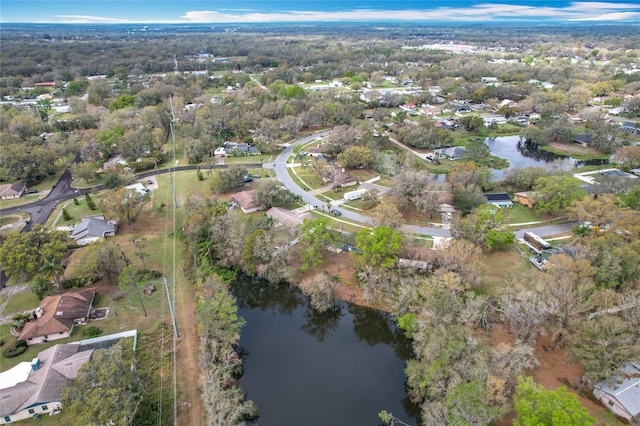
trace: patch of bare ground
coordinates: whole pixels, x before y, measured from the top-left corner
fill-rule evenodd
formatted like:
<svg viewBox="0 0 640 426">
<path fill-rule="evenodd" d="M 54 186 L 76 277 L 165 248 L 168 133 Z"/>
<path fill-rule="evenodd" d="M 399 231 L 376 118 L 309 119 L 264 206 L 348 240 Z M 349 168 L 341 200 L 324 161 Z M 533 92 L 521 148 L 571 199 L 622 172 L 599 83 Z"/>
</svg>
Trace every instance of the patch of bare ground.
<svg viewBox="0 0 640 426">
<path fill-rule="evenodd" d="M 569 391 L 575 394 L 580 402 L 596 420 L 597 425 L 622 425 L 623 423 L 618 420 L 604 407 L 587 398 L 580 396 L 579 393 L 582 388 L 577 386 L 583 374 L 582 368 L 567 352 L 565 348 L 558 347 L 554 348 L 546 339 L 540 338 L 534 348 L 536 357 L 540 364 L 534 369 L 524 373 L 533 377 L 535 382 L 550 390 L 556 390 L 561 386 L 566 386 Z M 513 344 L 515 338 L 501 323 L 493 326 L 489 332 L 479 331 L 476 334 L 481 340 L 493 346 L 503 343 Z M 517 413 L 513 410 L 495 423 L 500 426 L 512 425 Z M 576 386 L 576 390 L 571 386 Z"/>
<path fill-rule="evenodd" d="M 598 155 L 603 153 L 591 147 L 587 147 L 576 144 L 567 144 L 555 142 L 552 142 L 547 145 L 555 150 L 563 152 L 569 155 L 573 154 L 580 155 L 584 155 L 589 154 Z"/>
</svg>

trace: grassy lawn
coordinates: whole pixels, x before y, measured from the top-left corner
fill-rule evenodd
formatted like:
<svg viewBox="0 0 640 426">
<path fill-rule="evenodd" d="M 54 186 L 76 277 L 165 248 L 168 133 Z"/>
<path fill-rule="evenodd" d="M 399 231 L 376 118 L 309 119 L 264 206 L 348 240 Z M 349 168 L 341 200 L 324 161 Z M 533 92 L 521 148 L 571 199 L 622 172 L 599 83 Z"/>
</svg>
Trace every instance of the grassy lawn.
<svg viewBox="0 0 640 426">
<path fill-rule="evenodd" d="M 516 249 L 507 249 L 509 250 L 490 253 L 484 253 L 479 267 L 481 279 L 479 290 L 480 292 L 494 296 L 499 296 L 502 292 L 505 283 L 520 276 L 523 272 L 535 268 L 529 263 L 527 258 L 521 256 Z"/>
<path fill-rule="evenodd" d="M 508 219 L 508 223 L 513 224 L 533 222 L 537 222 L 542 220 L 542 216 L 538 211 L 516 203 L 514 203 L 512 208 L 504 211 Z"/>
<path fill-rule="evenodd" d="M 252 156 L 243 156 L 231 157 L 229 156 L 225 157 L 224 162 L 225 165 L 244 164 L 262 164 L 268 157 L 265 155 L 254 155 Z"/>
<path fill-rule="evenodd" d="M 79 189 L 91 188 L 100 185 L 104 182 L 104 176 L 106 175 L 101 174 L 97 174 L 95 178 L 86 181 L 83 179 L 74 179 L 71 184 L 71 187 Z"/>
<path fill-rule="evenodd" d="M 100 201 L 108 195 L 108 192 L 104 191 L 99 194 L 91 196 L 96 205 L 96 210 L 91 210 L 87 205 L 84 196 L 77 197 L 78 205 L 74 204 L 73 200 L 65 202 L 62 206 L 58 206 L 54 211 L 49 219 L 52 220 L 51 226 L 61 226 L 79 223 L 83 217 L 101 215 L 102 213 L 99 207 Z M 66 221 L 65 221 L 60 213 L 62 208 L 65 208 L 72 218 Z"/>
<path fill-rule="evenodd" d="M 11 296 L 3 312 L 2 313 L 6 315 L 14 314 L 19 313 L 25 310 L 37 308 L 40 302 L 36 296 L 30 291 L 25 291 L 23 292 L 17 293 Z"/>
<path fill-rule="evenodd" d="M 14 223 L 20 220 L 20 215 L 12 215 L 8 216 L 0 216 L 0 226 L 3 226 L 9 224 Z"/>
<path fill-rule="evenodd" d="M 301 167 L 296 167 L 294 175 L 293 170 L 289 169 L 288 170 L 293 179 L 303 187 L 308 187 L 312 189 L 316 189 L 321 187 L 325 185 L 321 180 L 315 171 L 310 167 L 303 168 Z"/>
</svg>

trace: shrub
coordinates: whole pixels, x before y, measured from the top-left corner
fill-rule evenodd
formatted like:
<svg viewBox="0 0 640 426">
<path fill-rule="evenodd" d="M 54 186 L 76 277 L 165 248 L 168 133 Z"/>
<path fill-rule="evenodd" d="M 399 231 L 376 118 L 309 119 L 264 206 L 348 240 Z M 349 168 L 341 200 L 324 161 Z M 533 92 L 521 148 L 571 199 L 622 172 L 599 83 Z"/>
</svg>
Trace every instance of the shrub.
<svg viewBox="0 0 640 426">
<path fill-rule="evenodd" d="M 103 330 L 101 328 L 93 326 L 88 326 L 82 330 L 82 333 L 83 337 L 88 338 L 93 338 L 97 337 L 102 334 Z"/>
<path fill-rule="evenodd" d="M 7 358 L 12 358 L 17 356 L 25 352 L 27 348 L 27 343 L 23 340 L 17 340 L 9 345 L 3 352 L 3 356 Z"/>
</svg>

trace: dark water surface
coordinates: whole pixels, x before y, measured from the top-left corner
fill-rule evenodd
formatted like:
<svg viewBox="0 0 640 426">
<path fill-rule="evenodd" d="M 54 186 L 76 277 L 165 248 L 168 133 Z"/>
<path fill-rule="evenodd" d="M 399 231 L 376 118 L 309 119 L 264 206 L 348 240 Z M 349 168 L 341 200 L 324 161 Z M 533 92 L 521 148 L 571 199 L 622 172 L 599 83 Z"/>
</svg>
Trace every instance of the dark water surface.
<svg viewBox="0 0 640 426">
<path fill-rule="evenodd" d="M 349 425 L 375 426 L 381 424 L 376 413 L 385 409 L 409 424 L 417 424 L 417 408 L 408 401 L 405 390 L 404 361 L 411 357 L 411 343 L 395 326 L 385 313 L 344 303 L 337 304 L 335 309 L 319 315 L 309 304 L 307 298 L 296 289 L 287 285 L 277 285 L 249 279 L 239 279 L 231 288 L 238 301 L 239 312 L 248 322 L 243 329 L 240 343 L 245 369 L 240 383 L 249 398 L 257 404 L 260 416 L 254 423 L 261 426 L 282 425 L 328 426 Z"/>
<path fill-rule="evenodd" d="M 492 138 L 488 138 L 484 140 L 485 144 L 489 147 L 490 152 L 494 155 L 508 160 L 510 164 L 510 169 L 527 167 L 529 166 L 544 167 L 551 171 L 556 170 L 570 170 L 575 167 L 580 167 L 586 165 L 597 165 L 606 164 L 607 160 L 590 160 L 586 162 L 540 150 L 535 144 L 521 142 L 519 136 L 508 136 Z M 501 178 L 503 173 L 498 172 Z"/>
</svg>

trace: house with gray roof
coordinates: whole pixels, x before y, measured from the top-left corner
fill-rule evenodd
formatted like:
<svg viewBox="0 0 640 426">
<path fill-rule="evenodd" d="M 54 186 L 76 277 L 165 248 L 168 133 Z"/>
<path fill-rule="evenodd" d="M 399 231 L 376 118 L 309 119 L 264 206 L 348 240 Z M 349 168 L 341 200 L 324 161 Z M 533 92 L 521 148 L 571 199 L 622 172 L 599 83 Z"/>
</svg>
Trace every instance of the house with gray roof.
<svg viewBox="0 0 640 426">
<path fill-rule="evenodd" d="M 23 195 L 27 188 L 26 184 L 22 183 L 16 183 L 12 184 L 4 184 L 0 185 L 0 199 L 10 199 L 19 198 Z"/>
<path fill-rule="evenodd" d="M 456 147 L 440 148 L 434 149 L 435 155 L 436 153 L 437 158 L 442 159 L 456 160 L 461 159 L 465 152 L 467 148 L 460 146 Z"/>
<path fill-rule="evenodd" d="M 95 216 L 93 217 L 89 217 L 83 218 L 79 224 L 75 225 L 70 237 L 75 240 L 78 245 L 86 245 L 100 239 L 115 235 L 117 228 L 117 223 L 112 220 L 105 220 L 103 216 Z"/>
<path fill-rule="evenodd" d="M 224 156 L 240 156 L 259 155 L 260 151 L 253 146 L 243 142 L 239 142 L 225 141 L 223 145 L 217 148 L 214 152 L 215 155 Z"/>
<path fill-rule="evenodd" d="M 513 206 L 513 202 L 507 193 L 486 193 L 484 195 L 487 200 L 487 204 L 492 204 L 500 208 L 510 208 Z"/>
<path fill-rule="evenodd" d="M 617 415 L 630 421 L 640 416 L 640 364 L 631 362 L 622 367 L 619 372 L 609 379 L 601 382 L 595 385 L 593 391 L 594 396 L 600 400 L 604 405 Z"/>
<path fill-rule="evenodd" d="M 64 383 L 75 378 L 82 365 L 91 359 L 93 349 L 83 350 L 80 344 L 62 344 L 54 346 L 43 351 L 31 362 L 24 362 L 7 371 L 0 374 L 0 425 L 12 423 L 20 420 L 37 417 L 46 414 L 58 412 L 61 408 L 62 390 Z"/>
</svg>

